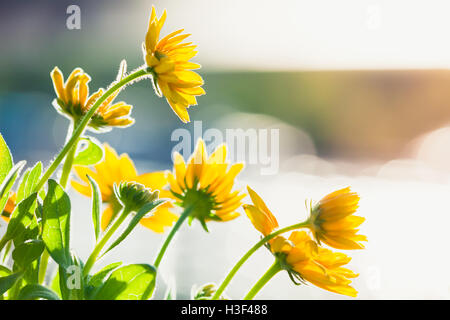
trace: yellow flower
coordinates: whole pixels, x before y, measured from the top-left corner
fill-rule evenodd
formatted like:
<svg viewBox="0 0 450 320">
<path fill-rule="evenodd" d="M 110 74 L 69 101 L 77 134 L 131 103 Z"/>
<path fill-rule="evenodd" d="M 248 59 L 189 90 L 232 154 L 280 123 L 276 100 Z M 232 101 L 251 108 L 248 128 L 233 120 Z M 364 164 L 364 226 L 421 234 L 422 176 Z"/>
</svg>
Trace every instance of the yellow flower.
<svg viewBox="0 0 450 320">
<path fill-rule="evenodd" d="M 102 228 L 105 229 L 119 211 L 121 207 L 114 193 L 114 184 L 118 185 L 123 181 L 139 183 L 152 190 L 159 190 L 160 198 L 166 198 L 171 197 L 170 191 L 162 189 L 168 184 L 166 172 L 155 172 L 138 175 L 132 160 L 125 154 L 118 156 L 114 149 L 107 144 L 104 144 L 105 155 L 103 160 L 94 166 L 95 171 L 83 166 L 75 166 L 74 169 L 83 183 L 75 181 L 71 182 L 72 186 L 80 193 L 87 196 L 91 196 L 91 189 L 88 183 L 87 174 L 97 182 L 104 202 L 108 203 L 108 207 L 104 211 L 102 215 Z M 174 206 L 169 202 L 165 202 L 156 209 L 150 217 L 145 217 L 139 222 L 144 226 L 156 232 L 160 233 L 164 232 L 164 227 L 169 227 L 176 221 L 178 217 L 168 210 Z"/>
<path fill-rule="evenodd" d="M 91 79 L 89 75 L 79 68 L 74 69 L 68 78 L 65 83 L 61 72 L 56 66 L 51 73 L 51 76 L 57 97 L 53 104 L 57 111 L 72 120 L 77 121 L 86 114 L 96 101 L 104 93 L 104 89 L 101 88 L 89 97 L 89 89 L 88 84 Z M 117 91 L 106 99 L 99 107 L 89 122 L 89 127 L 98 131 L 106 131 L 113 127 L 127 127 L 134 123 L 134 119 L 130 117 L 132 106 L 122 102 L 113 103 L 113 101 L 120 91 Z"/>
<path fill-rule="evenodd" d="M 191 70 L 200 68 L 200 65 L 188 61 L 198 53 L 194 49 L 197 47 L 191 43 L 182 43 L 183 40 L 189 36 L 189 34 L 181 34 L 183 29 L 174 32 L 159 40 L 160 33 L 166 18 L 166 10 L 158 20 L 153 6 L 143 49 L 144 58 L 153 75 L 153 82 L 157 93 L 162 92 L 173 110 L 184 123 L 191 121 L 187 109 L 192 105 L 197 105 L 196 97 L 206 93 L 202 87 L 203 79 L 198 74 Z"/>
<path fill-rule="evenodd" d="M 254 205 L 244 205 L 243 207 L 247 215 L 256 229 L 262 233 L 265 236 L 269 235 L 274 229 L 278 228 L 278 222 L 259 195 L 249 187 L 247 185 L 248 194 L 249 194 Z"/>
<path fill-rule="evenodd" d="M 0 216 L 7 222 L 9 222 L 11 214 L 12 214 L 16 206 L 16 193 L 11 193 L 11 194 L 8 199 L 4 209 Z"/>
<path fill-rule="evenodd" d="M 288 273 L 291 279 L 297 284 L 307 281 L 320 288 L 336 293 L 354 297 L 358 294 L 354 288 L 350 286 L 351 280 L 350 279 L 359 276 L 352 271 L 343 267 L 352 259 L 343 253 L 337 253 L 330 250 L 319 247 L 309 236 L 305 231 L 293 231 L 287 240 L 280 236 L 275 239 L 269 247 L 281 265 Z"/>
<path fill-rule="evenodd" d="M 329 194 L 322 199 L 311 209 L 309 221 L 309 227 L 313 233 L 316 239 L 319 243 L 322 241 L 332 247 L 339 249 L 361 249 L 365 247 L 358 241 L 367 241 L 366 236 L 357 234 L 359 225 L 365 221 L 365 218 L 353 215 L 358 208 L 359 196 L 356 192 L 351 192 L 349 187 L 348 187 Z"/>
<path fill-rule="evenodd" d="M 174 196 L 178 198 L 180 206 L 186 209 L 191 207 L 192 211 L 189 216 L 190 222 L 196 217 L 207 231 L 206 221 L 214 220 L 217 221 L 229 221 L 240 215 L 235 210 L 241 205 L 241 201 L 246 195 L 242 194 L 238 191 L 232 191 L 235 178 L 243 168 L 245 164 L 239 163 L 229 166 L 226 160 L 226 156 L 227 150 L 225 145 L 220 146 L 208 157 L 205 150 L 205 143 L 200 139 L 192 156 L 186 165 L 183 158 L 179 153 L 175 153 L 174 158 L 174 168 L 173 173 L 168 176 L 171 191 Z"/>
</svg>

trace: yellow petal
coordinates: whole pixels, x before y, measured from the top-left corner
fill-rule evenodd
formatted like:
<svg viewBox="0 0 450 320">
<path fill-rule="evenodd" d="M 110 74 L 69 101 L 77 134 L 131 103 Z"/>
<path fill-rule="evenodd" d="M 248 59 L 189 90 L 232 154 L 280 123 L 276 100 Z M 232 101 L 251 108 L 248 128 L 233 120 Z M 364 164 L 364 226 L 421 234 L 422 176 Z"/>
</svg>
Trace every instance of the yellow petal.
<svg viewBox="0 0 450 320">
<path fill-rule="evenodd" d="M 157 233 L 163 233 L 165 227 L 169 227 L 173 225 L 173 223 L 178 220 L 178 216 L 171 212 L 169 208 L 172 208 L 172 204 L 168 202 L 161 205 L 154 211 L 150 217 L 145 217 L 140 220 L 140 223 L 144 226 Z"/>
<path fill-rule="evenodd" d="M 243 208 L 255 228 L 265 236 L 269 234 L 274 230 L 275 226 L 273 225 L 271 220 L 264 211 L 262 211 L 255 206 L 251 205 L 244 205 Z"/>
<path fill-rule="evenodd" d="M 168 172 L 162 171 L 158 171 L 160 172 L 154 172 L 142 174 L 138 176 L 135 180 L 136 182 L 140 183 L 153 190 L 160 190 L 164 188 L 168 183 Z"/>
<path fill-rule="evenodd" d="M 63 80 L 63 76 L 61 72 L 58 67 L 56 67 L 51 71 L 51 76 L 53 83 L 54 88 L 57 95 L 59 99 L 63 101 L 65 103 L 67 103 L 67 99 L 65 93 L 64 85 Z"/>
</svg>

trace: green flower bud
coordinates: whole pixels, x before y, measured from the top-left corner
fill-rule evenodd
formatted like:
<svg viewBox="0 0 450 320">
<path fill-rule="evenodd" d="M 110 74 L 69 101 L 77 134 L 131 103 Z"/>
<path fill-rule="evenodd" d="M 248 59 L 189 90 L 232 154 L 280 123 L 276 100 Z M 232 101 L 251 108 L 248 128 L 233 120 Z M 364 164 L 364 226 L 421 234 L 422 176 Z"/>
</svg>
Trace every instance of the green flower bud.
<svg viewBox="0 0 450 320">
<path fill-rule="evenodd" d="M 159 191 L 157 190 L 152 192 L 150 188 L 147 188 L 143 185 L 139 183 L 135 182 L 121 182 L 118 186 L 114 184 L 114 191 L 117 197 L 123 206 L 127 208 L 132 211 L 137 211 L 141 208 L 146 204 L 154 201 L 158 199 L 159 195 Z"/>
</svg>

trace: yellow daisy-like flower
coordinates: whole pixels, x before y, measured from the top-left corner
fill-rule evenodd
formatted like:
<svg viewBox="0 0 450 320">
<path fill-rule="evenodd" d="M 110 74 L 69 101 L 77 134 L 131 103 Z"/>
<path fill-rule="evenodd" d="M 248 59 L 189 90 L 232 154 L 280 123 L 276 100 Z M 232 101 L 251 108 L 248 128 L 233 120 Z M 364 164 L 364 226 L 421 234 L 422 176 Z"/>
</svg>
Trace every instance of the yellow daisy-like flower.
<svg viewBox="0 0 450 320">
<path fill-rule="evenodd" d="M 7 222 L 9 222 L 11 214 L 12 214 L 16 206 L 16 193 L 11 193 L 11 194 L 8 199 L 4 209 L 0 216 Z"/>
<path fill-rule="evenodd" d="M 220 146 L 208 157 L 203 140 L 200 139 L 193 154 L 187 164 L 179 153 L 175 153 L 174 158 L 174 168 L 173 173 L 168 176 L 171 191 L 175 197 L 179 200 L 179 205 L 186 209 L 190 207 L 191 211 L 189 218 L 190 223 L 196 217 L 207 231 L 206 222 L 211 220 L 220 221 L 229 221 L 240 215 L 235 210 L 241 205 L 241 201 L 246 195 L 242 194 L 238 191 L 233 191 L 234 181 L 236 177 L 245 165 L 241 163 L 234 164 L 230 166 L 226 161 L 227 150 L 225 145 Z"/>
<path fill-rule="evenodd" d="M 153 75 L 153 82 L 156 90 L 159 95 L 163 94 L 173 110 L 184 123 L 191 121 L 187 109 L 192 105 L 197 105 L 196 97 L 206 93 L 202 87 L 203 79 L 195 72 L 190 70 L 201 68 L 200 65 L 188 61 L 198 53 L 194 49 L 197 47 L 190 42 L 186 43 L 181 42 L 190 35 L 188 34 L 181 34 L 183 29 L 174 32 L 159 40 L 161 30 L 166 18 L 166 10 L 158 20 L 154 7 L 152 7 L 148 30 L 145 38 L 145 42 L 143 46 L 143 52 L 146 63 Z"/>
<path fill-rule="evenodd" d="M 274 229 L 278 228 L 278 223 L 276 219 L 264 202 L 260 196 L 253 190 L 247 186 L 248 194 L 249 194 L 254 205 L 249 205 L 247 204 L 243 206 L 244 210 L 251 221 L 255 228 L 265 236 L 266 236 L 273 232 Z"/>
<path fill-rule="evenodd" d="M 89 75 L 84 72 L 81 68 L 75 68 L 64 83 L 62 72 L 56 66 L 51 73 L 51 76 L 57 97 L 53 104 L 58 112 L 72 120 L 77 121 L 89 111 L 99 97 L 103 96 L 104 89 L 100 88 L 97 92 L 89 96 L 89 89 L 88 84 L 91 79 Z M 132 106 L 122 102 L 113 103 L 113 101 L 120 91 L 117 91 L 106 99 L 99 107 L 89 122 L 89 127 L 98 131 L 106 131 L 113 127 L 127 127 L 134 123 L 134 119 L 130 117 Z"/>
<path fill-rule="evenodd" d="M 356 297 L 357 292 L 354 288 L 350 286 L 351 280 L 349 279 L 359 276 L 352 271 L 343 267 L 350 262 L 351 258 L 342 253 L 337 253 L 330 250 L 319 247 L 309 236 L 305 231 L 293 231 L 287 240 L 280 236 L 275 239 L 269 247 L 281 265 L 288 273 L 291 278 L 297 285 L 306 281 L 316 286 L 328 291 L 353 297 Z"/>
<path fill-rule="evenodd" d="M 358 230 L 357 227 L 365 221 L 365 218 L 353 215 L 357 210 L 360 197 L 357 193 L 351 192 L 349 187 L 328 194 L 314 206 L 311 209 L 309 221 L 309 226 L 315 237 L 318 242 L 323 242 L 332 247 L 339 249 L 361 249 L 365 247 L 359 241 L 367 241 L 366 236 L 357 234 Z"/>
<path fill-rule="evenodd" d="M 108 207 L 103 211 L 101 225 L 104 230 L 120 210 L 121 206 L 114 193 L 114 184 L 118 185 L 123 181 L 139 183 L 152 190 L 159 190 L 160 198 L 168 198 L 172 197 L 169 191 L 164 189 L 168 182 L 167 177 L 168 172 L 155 172 L 138 175 L 138 174 L 132 161 L 127 154 L 117 155 L 116 151 L 107 144 L 104 144 L 105 155 L 103 160 L 94 166 L 94 170 L 81 166 L 75 166 L 74 169 L 82 183 L 75 181 L 71 182 L 72 187 L 82 194 L 91 197 L 91 189 L 86 175 L 92 177 L 98 184 L 104 202 L 108 203 Z M 169 201 L 162 204 L 156 208 L 150 217 L 143 217 L 139 223 L 155 232 L 160 233 L 164 232 L 164 228 L 171 226 L 179 218 L 169 210 L 173 206 Z"/>
</svg>

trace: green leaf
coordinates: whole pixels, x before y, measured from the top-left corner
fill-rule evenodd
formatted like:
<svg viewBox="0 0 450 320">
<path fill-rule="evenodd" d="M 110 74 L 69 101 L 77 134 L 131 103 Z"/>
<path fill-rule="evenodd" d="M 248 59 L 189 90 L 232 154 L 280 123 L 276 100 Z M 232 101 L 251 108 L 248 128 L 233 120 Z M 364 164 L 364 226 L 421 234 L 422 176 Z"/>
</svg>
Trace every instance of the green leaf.
<svg viewBox="0 0 450 320">
<path fill-rule="evenodd" d="M 129 224 L 125 230 L 123 232 L 111 245 L 103 254 L 104 255 L 122 242 L 131 232 L 145 215 L 158 206 L 163 203 L 167 201 L 166 200 L 160 199 L 155 201 L 148 203 L 141 208 L 135 215 L 131 220 Z"/>
<path fill-rule="evenodd" d="M 39 283 L 39 260 L 37 259 L 33 261 L 26 267 L 25 272 L 23 276 L 23 280 L 25 281 L 25 284 Z"/>
<path fill-rule="evenodd" d="M 70 215 L 71 207 L 70 200 L 64 190 L 56 181 L 49 179 L 48 182 L 48 191 L 43 206 L 43 225 L 42 238 L 50 255 L 59 265 L 67 268 L 72 264 L 72 260 L 70 252 Z"/>
<path fill-rule="evenodd" d="M 114 271 L 103 285 L 99 289 L 97 293 L 94 297 L 94 300 L 145 300 L 149 299 L 154 288 L 156 273 L 156 269 L 152 266 L 145 264 L 135 264 L 122 267 Z"/>
<path fill-rule="evenodd" d="M 102 204 L 102 199 L 101 192 L 97 184 L 88 174 L 87 177 L 90 183 L 92 191 L 92 216 L 94 227 L 95 237 L 97 241 L 100 234 L 101 227 L 100 222 L 100 215 Z"/>
<path fill-rule="evenodd" d="M 110 264 L 103 268 L 91 277 L 87 279 L 89 279 L 85 288 L 85 294 L 88 299 L 89 299 L 96 294 L 98 288 L 102 285 L 104 280 L 111 272 L 122 264 L 122 262 L 117 262 L 115 263 Z"/>
<path fill-rule="evenodd" d="M 23 167 L 26 163 L 25 161 L 21 161 L 13 167 L 9 172 L 5 178 L 0 186 L 0 213 L 3 212 L 9 197 L 9 192 L 13 186 Z"/>
<path fill-rule="evenodd" d="M 31 170 L 27 170 L 27 171 L 24 175 L 17 192 L 17 196 L 16 201 L 17 203 L 28 197 L 34 190 L 37 185 L 42 172 L 42 163 L 38 162 Z"/>
<path fill-rule="evenodd" d="M 88 285 L 93 287 L 97 287 L 101 285 L 108 274 L 118 267 L 123 263 L 121 262 L 117 262 L 108 265 L 100 270 L 89 279 Z"/>
<path fill-rule="evenodd" d="M 6 267 L 2 265 L 0 265 L 0 277 L 4 277 L 10 275 L 12 273 L 11 270 L 10 270 Z"/>
<path fill-rule="evenodd" d="M 6 177 L 13 166 L 13 162 L 11 154 L 9 149 L 0 132 L 0 183 L 2 183 L 5 178 Z"/>
<path fill-rule="evenodd" d="M 0 278 L 5 277 L 11 274 L 12 272 L 6 267 L 2 265 L 0 265 Z M 1 294 L 0 295 L 0 300 L 4 300 L 5 297 Z"/>
<path fill-rule="evenodd" d="M 103 149 L 95 139 L 88 137 L 90 138 L 81 138 L 80 142 L 85 144 L 85 148 L 78 153 L 75 158 L 73 164 L 76 165 L 81 165 L 86 166 L 93 165 L 101 161 L 103 157 Z"/>
<path fill-rule="evenodd" d="M 37 284 L 30 284 L 22 288 L 17 298 L 19 300 L 32 300 L 36 299 L 55 300 L 60 300 L 59 296 L 53 291 L 41 285 Z"/>
<path fill-rule="evenodd" d="M 34 261 L 40 257 L 45 248 L 45 243 L 41 240 L 29 240 L 16 247 L 12 253 L 12 258 L 13 256 L 14 261 L 20 268 L 24 269 Z"/>
<path fill-rule="evenodd" d="M 37 195 L 38 194 L 34 193 L 27 198 L 20 202 L 16 207 L 11 216 L 11 219 L 4 237 L 4 239 L 10 240 L 14 239 L 18 237 L 23 237 L 26 231 L 26 229 L 32 225 L 34 218 L 34 212 Z"/>
<path fill-rule="evenodd" d="M 12 287 L 16 282 L 18 280 L 23 276 L 23 272 L 21 270 L 20 272 L 14 273 L 10 275 L 2 277 L 0 277 L 0 295 L 2 295 Z"/>
<path fill-rule="evenodd" d="M 17 191 L 17 199 L 16 197 L 17 202 L 19 202 L 24 199 L 25 189 L 29 174 L 30 174 L 30 169 L 27 169 L 23 175 Z"/>
</svg>

